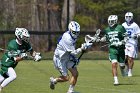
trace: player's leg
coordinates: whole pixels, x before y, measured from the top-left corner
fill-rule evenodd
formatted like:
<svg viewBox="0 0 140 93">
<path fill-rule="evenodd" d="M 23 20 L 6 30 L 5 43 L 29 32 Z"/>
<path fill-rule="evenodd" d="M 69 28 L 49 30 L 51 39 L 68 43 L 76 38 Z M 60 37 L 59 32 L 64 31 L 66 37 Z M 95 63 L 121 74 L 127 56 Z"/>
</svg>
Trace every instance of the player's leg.
<svg viewBox="0 0 140 93">
<path fill-rule="evenodd" d="M 109 56 L 110 61 L 112 64 L 112 73 L 114 80 L 114 85 L 118 85 L 119 83 L 118 78 L 118 74 L 117 69 L 118 65 L 117 61 L 118 63 L 117 59 L 117 55 L 116 55 L 112 53 L 110 53 Z"/>
<path fill-rule="evenodd" d="M 131 77 L 132 75 L 132 71 L 134 64 L 134 58 L 135 58 L 137 54 L 137 50 L 134 45 L 130 45 L 127 49 L 128 49 L 127 53 L 128 51 L 127 55 L 128 53 L 128 76 Z"/>
<path fill-rule="evenodd" d="M 0 83 L 2 83 L 2 82 L 5 78 L 0 74 Z M 2 88 L 0 85 L 0 90 L 1 92 Z"/>
<path fill-rule="evenodd" d="M 128 70 L 128 76 L 131 77 L 132 75 L 132 71 L 134 63 L 134 58 L 130 57 L 128 57 L 128 65 L 129 63 Z"/>
<path fill-rule="evenodd" d="M 74 88 L 77 82 L 78 74 L 77 68 L 75 67 L 73 68 L 69 68 L 70 73 L 71 72 L 70 85 L 67 93 L 71 93 L 74 92 Z"/>
<path fill-rule="evenodd" d="M 122 76 L 126 76 L 125 63 L 125 54 L 124 50 L 119 50 L 118 60 L 120 68 L 120 69 Z"/>
<path fill-rule="evenodd" d="M 1 86 L 2 88 L 8 85 L 11 81 L 15 80 L 17 76 L 16 77 L 16 73 L 15 70 L 11 67 L 9 67 L 8 70 L 8 72 L 6 73 L 9 77 L 4 80 L 1 84 Z"/>
<path fill-rule="evenodd" d="M 118 76 L 117 67 L 118 65 L 116 61 L 112 61 L 112 73 L 114 80 L 114 85 L 118 85 L 119 84 L 118 80 Z"/>
<path fill-rule="evenodd" d="M 50 88 L 53 89 L 55 88 L 55 84 L 57 84 L 57 82 L 65 82 L 69 80 L 69 78 L 66 66 L 66 60 L 62 60 L 55 56 L 54 55 L 54 59 L 53 57 L 55 67 L 61 74 L 62 75 L 56 78 L 52 77 L 50 77 Z"/>
</svg>

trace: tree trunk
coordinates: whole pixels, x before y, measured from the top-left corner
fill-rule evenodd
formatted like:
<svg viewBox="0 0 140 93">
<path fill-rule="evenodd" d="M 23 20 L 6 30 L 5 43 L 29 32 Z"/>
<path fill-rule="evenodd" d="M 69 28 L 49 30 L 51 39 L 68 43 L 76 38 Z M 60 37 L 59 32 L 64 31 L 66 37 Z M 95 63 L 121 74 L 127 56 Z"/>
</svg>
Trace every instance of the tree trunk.
<svg viewBox="0 0 140 93">
<path fill-rule="evenodd" d="M 73 20 L 75 13 L 76 9 L 75 11 L 76 4 L 75 0 L 64 0 L 63 8 L 62 15 L 61 23 L 62 25 L 62 30 L 66 30 L 67 26 L 67 22 L 69 22 Z M 66 9 L 69 7 L 69 11 Z M 68 5 L 68 4 L 69 3 L 69 6 L 66 6 Z M 67 13 L 68 12 L 70 13 Z M 70 15 L 67 15 L 68 14 Z M 68 17 L 70 18 L 67 18 Z M 68 19 L 70 20 L 67 20 Z M 69 1 L 69 2 L 68 2 L 68 1 Z"/>
</svg>

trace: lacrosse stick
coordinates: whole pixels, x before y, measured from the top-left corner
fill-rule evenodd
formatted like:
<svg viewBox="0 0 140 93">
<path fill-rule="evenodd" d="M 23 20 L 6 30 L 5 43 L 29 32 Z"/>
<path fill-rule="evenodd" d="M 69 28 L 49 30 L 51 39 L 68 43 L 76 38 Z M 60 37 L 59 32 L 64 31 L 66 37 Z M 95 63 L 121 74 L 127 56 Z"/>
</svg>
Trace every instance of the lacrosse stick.
<svg viewBox="0 0 140 93">
<path fill-rule="evenodd" d="M 0 48 L 1 51 L 7 52 L 11 52 L 12 54 L 12 51 L 6 49 Z M 33 57 L 28 55 L 28 59 L 29 58 L 35 59 Z"/>
<path fill-rule="evenodd" d="M 101 31 L 102 30 L 98 29 L 93 37 L 89 35 L 86 35 L 85 38 L 85 42 L 88 43 L 92 43 L 96 41 L 98 38 L 99 40 L 99 36 Z"/>
<path fill-rule="evenodd" d="M 85 38 L 85 42 L 86 44 L 95 42 L 99 37 L 101 31 L 102 30 L 98 29 L 93 37 L 89 36 L 91 35 L 86 35 Z M 80 59 L 83 55 L 85 52 L 86 51 L 82 51 L 82 52 L 78 58 L 79 61 Z"/>
</svg>

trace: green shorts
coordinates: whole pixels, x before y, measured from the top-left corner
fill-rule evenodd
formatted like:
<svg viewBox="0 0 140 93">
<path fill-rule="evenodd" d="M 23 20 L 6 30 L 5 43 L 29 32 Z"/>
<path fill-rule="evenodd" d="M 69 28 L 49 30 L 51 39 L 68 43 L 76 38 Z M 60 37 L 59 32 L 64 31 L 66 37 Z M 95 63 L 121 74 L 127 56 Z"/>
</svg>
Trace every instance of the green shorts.
<svg viewBox="0 0 140 93">
<path fill-rule="evenodd" d="M 109 60 L 112 62 L 116 62 L 116 61 L 120 63 L 124 63 L 125 57 L 125 53 L 124 49 L 118 49 L 110 48 L 109 51 Z"/>
</svg>

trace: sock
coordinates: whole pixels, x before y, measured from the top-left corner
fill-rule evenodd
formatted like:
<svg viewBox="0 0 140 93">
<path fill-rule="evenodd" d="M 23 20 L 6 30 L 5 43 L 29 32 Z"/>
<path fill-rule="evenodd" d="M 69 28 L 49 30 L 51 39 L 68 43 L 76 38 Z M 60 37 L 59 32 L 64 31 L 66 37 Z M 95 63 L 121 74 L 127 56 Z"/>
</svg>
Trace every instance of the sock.
<svg viewBox="0 0 140 93">
<path fill-rule="evenodd" d="M 118 80 L 117 76 L 114 76 L 114 81 L 117 82 L 118 82 Z"/>
<path fill-rule="evenodd" d="M 132 69 L 130 69 L 129 68 L 128 73 L 132 73 Z"/>
<path fill-rule="evenodd" d="M 74 89 L 74 85 L 70 85 L 69 88 L 68 92 L 69 91 L 73 91 Z"/>
</svg>

